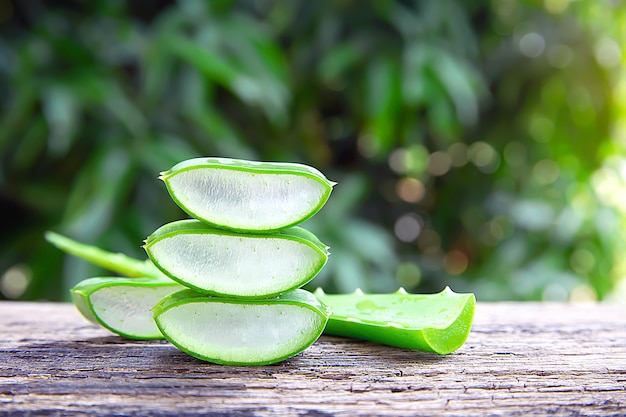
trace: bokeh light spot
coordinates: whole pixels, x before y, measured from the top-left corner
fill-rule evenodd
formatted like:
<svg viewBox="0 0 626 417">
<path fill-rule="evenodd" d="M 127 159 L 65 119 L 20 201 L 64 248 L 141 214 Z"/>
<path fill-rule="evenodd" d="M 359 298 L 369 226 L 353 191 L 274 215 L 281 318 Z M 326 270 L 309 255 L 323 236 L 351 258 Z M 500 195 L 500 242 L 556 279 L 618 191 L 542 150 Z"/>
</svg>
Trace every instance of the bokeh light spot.
<svg viewBox="0 0 626 417">
<path fill-rule="evenodd" d="M 540 56 L 543 52 L 545 48 L 546 44 L 545 40 L 540 34 L 533 32 L 525 34 L 520 40 L 519 43 L 520 52 L 524 55 L 530 58 L 535 58 Z"/>
<path fill-rule="evenodd" d="M 570 294 L 570 301 L 575 302 L 593 302 L 598 300 L 598 294 L 594 288 L 587 284 L 582 284 L 573 288 Z"/>
<path fill-rule="evenodd" d="M 564 12 L 568 7 L 570 3 L 570 0 L 544 0 L 544 5 L 547 11 L 553 14 L 560 14 Z"/>
<path fill-rule="evenodd" d="M 570 264 L 572 268 L 575 272 L 579 274 L 584 275 L 588 274 L 593 268 L 596 262 L 595 257 L 592 252 L 588 250 L 583 248 L 579 248 L 572 253 L 570 257 Z"/>
<path fill-rule="evenodd" d="M 390 152 L 388 159 L 388 164 L 391 170 L 399 174 L 404 174 L 407 168 L 406 165 L 406 150 L 403 148 L 398 148 Z"/>
<path fill-rule="evenodd" d="M 412 262 L 404 262 L 399 264 L 396 270 L 396 278 L 400 286 L 407 288 L 411 288 L 415 287 L 420 283 L 422 276 L 419 266 Z"/>
<path fill-rule="evenodd" d="M 452 166 L 459 167 L 466 165 L 469 162 L 468 147 L 466 144 L 459 142 L 451 145 L 448 150 L 448 154 L 450 155 L 451 161 Z"/>
<path fill-rule="evenodd" d="M 413 203 L 417 203 L 424 197 L 425 193 L 425 187 L 423 183 L 415 178 L 407 177 L 399 180 L 396 184 L 396 193 L 400 199 L 406 202 Z"/>
<path fill-rule="evenodd" d="M 440 151 L 436 151 L 431 154 L 429 158 L 428 165 L 428 170 L 432 175 L 436 176 L 440 176 L 445 174 L 449 171 L 451 166 L 452 160 L 450 156 L 447 152 Z"/>
<path fill-rule="evenodd" d="M 404 215 L 397 219 L 394 225 L 394 231 L 396 236 L 400 241 L 408 243 L 416 240 L 420 234 L 422 227 L 422 223 L 420 218 L 414 213 L 409 213 Z"/>
<path fill-rule="evenodd" d="M 0 278 L 0 291 L 3 296 L 9 299 L 16 299 L 22 296 L 26 291 L 31 280 L 32 274 L 29 268 L 24 265 L 15 265 L 4 272 L 4 273 Z"/>
<path fill-rule="evenodd" d="M 469 149 L 469 155 L 471 160 L 482 172 L 489 173 L 493 173 L 499 166 L 500 159 L 497 153 L 493 147 L 485 142 L 479 141 L 471 145 Z"/>
<path fill-rule="evenodd" d="M 568 300 L 569 296 L 568 290 L 560 283 L 554 282 L 546 286 L 542 292 L 542 301 L 548 301 L 563 302 Z"/>
<path fill-rule="evenodd" d="M 426 169 L 428 164 L 429 158 L 428 152 L 422 145 L 413 145 L 406 148 L 398 148 L 392 151 L 389 156 L 387 161 L 390 168 L 395 172 L 402 175 L 407 174 L 416 177 L 420 176 Z"/>
<path fill-rule="evenodd" d="M 538 162 L 534 165 L 532 173 L 536 181 L 543 185 L 547 185 L 553 183 L 558 178 L 560 171 L 559 165 L 554 161 L 549 159 L 545 159 Z"/>
<path fill-rule="evenodd" d="M 459 275 L 463 273 L 467 269 L 469 262 L 467 255 L 463 252 L 459 250 L 453 250 L 447 253 L 446 253 L 443 259 L 443 266 L 446 271 L 447 272 L 452 275 Z"/>
<path fill-rule="evenodd" d="M 603 67 L 608 69 L 617 67 L 621 64 L 622 56 L 622 52 L 620 46 L 614 39 L 607 37 L 603 37 L 596 43 L 594 50 L 596 61 Z"/>
</svg>

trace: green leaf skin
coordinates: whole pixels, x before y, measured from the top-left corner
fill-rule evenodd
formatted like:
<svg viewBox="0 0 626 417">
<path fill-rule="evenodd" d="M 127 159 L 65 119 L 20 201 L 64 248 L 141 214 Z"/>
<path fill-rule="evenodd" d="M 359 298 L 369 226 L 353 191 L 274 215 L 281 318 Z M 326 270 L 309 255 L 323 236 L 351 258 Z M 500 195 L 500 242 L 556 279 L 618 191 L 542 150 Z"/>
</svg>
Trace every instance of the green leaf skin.
<svg viewBox="0 0 626 417">
<path fill-rule="evenodd" d="M 47 241 L 63 251 L 93 264 L 128 277 L 152 277 L 161 278 L 165 276 L 148 260 L 139 260 L 120 253 L 115 253 L 104 250 L 92 245 L 85 244 L 51 231 L 47 231 L 44 236 Z"/>
<path fill-rule="evenodd" d="M 335 184 L 329 180 L 315 168 L 303 164 L 271 162 L 261 162 L 236 159 L 204 157 L 182 161 L 169 170 L 162 172 L 159 178 L 165 182 L 167 189 L 175 203 L 190 216 L 214 227 L 241 232 L 271 232 L 287 228 L 303 222 L 319 211 L 327 201 Z"/>
<path fill-rule="evenodd" d="M 452 353 L 463 345 L 469 335 L 473 320 L 475 308 L 475 294 L 457 294 L 447 288 L 437 294 L 409 294 L 402 289 L 392 294 L 364 294 L 358 291 L 352 294 L 329 295 L 318 289 L 314 294 L 329 308 L 331 315 L 325 331 L 326 334 L 363 339 L 402 348 L 431 352 L 443 355 Z"/>
<path fill-rule="evenodd" d="M 215 296 L 257 298 L 269 298 L 299 288 L 313 279 L 328 261 L 328 251 L 326 246 L 310 232 L 298 227 L 294 227 L 270 234 L 241 234 L 213 228 L 195 219 L 171 222 L 159 228 L 145 240 L 144 248 L 152 262 L 165 274 L 184 285 L 199 292 Z"/>
<path fill-rule="evenodd" d="M 95 277 L 81 281 L 70 290 L 72 301 L 80 313 L 88 320 L 109 330 L 114 333 L 126 338 L 140 340 L 164 339 L 154 322 L 151 309 L 162 299 L 172 293 L 186 288 L 167 278 L 155 278 L 147 277 L 141 278 Z"/>
<path fill-rule="evenodd" d="M 298 289 L 272 299 L 242 301 L 237 299 L 217 297 L 209 297 L 188 289 L 173 294 L 165 298 L 153 308 L 155 320 L 159 329 L 168 341 L 187 354 L 208 362 L 229 365 L 265 365 L 279 362 L 301 353 L 319 338 L 328 320 L 328 314 L 323 304 L 310 292 Z"/>
</svg>

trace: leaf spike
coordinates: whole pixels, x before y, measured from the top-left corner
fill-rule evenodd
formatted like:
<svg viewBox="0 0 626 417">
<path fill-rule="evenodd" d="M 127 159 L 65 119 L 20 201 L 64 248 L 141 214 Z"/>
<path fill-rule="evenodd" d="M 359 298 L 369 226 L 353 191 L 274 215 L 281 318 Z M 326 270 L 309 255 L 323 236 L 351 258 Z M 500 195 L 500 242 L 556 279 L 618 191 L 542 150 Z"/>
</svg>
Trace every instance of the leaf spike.
<svg viewBox="0 0 626 417">
<path fill-rule="evenodd" d="M 399 287 L 397 291 L 396 290 L 396 294 L 408 294 L 408 293 L 403 287 Z"/>
<path fill-rule="evenodd" d="M 353 293 L 353 294 L 358 295 L 364 295 L 364 292 L 359 288 L 357 288 Z"/>
<path fill-rule="evenodd" d="M 317 287 L 314 291 L 314 295 L 319 296 L 325 296 L 326 294 L 324 290 L 320 287 Z"/>
</svg>

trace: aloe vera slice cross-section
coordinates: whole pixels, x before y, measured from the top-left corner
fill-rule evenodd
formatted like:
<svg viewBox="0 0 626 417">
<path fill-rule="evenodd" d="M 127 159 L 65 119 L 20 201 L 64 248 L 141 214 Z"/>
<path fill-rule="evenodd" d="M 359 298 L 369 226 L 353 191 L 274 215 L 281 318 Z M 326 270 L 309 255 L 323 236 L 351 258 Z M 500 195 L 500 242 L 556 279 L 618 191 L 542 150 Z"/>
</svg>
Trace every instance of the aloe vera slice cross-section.
<svg viewBox="0 0 626 417">
<path fill-rule="evenodd" d="M 294 227 L 270 234 L 240 234 L 210 227 L 197 220 L 191 219 L 169 223 L 159 228 L 146 239 L 145 249 L 149 257 L 158 268 L 173 279 L 189 287 L 206 294 L 236 297 L 271 297 L 302 286 L 311 280 L 327 262 L 328 256 L 327 247 L 311 233 L 299 227 Z"/>
<path fill-rule="evenodd" d="M 329 308 L 331 315 L 325 333 L 334 335 L 358 338 L 403 348 L 446 354 L 453 352 L 462 346 L 468 337 L 472 325 L 475 308 L 475 295 L 470 293 L 455 293 L 448 288 L 437 294 L 409 294 L 402 289 L 392 294 L 365 294 L 358 292 L 351 294 L 326 294 L 318 288 L 315 294 Z"/>
<path fill-rule="evenodd" d="M 159 178 L 164 181 L 173 200 L 192 217 L 217 227 L 241 231 L 273 231 L 295 225 L 309 218 L 322 208 L 328 199 L 334 184 L 315 168 L 303 164 L 271 162 L 262 162 L 223 158 L 193 158 L 179 163 L 167 171 L 161 173 Z"/>
<path fill-rule="evenodd" d="M 168 295 L 185 288 L 168 278 L 130 278 L 108 277 L 95 277 L 81 281 L 70 290 L 72 301 L 80 313 L 88 320 L 126 338 L 146 340 L 163 338 L 154 321 L 151 309 L 162 299 Z"/>
<path fill-rule="evenodd" d="M 270 299 L 239 301 L 231 298 L 209 297 L 190 290 L 185 290 L 172 294 L 161 301 L 154 309 L 155 320 L 164 337 L 181 350 L 195 357 L 210 362 L 233 365 L 261 365 L 275 363 L 291 357 L 303 351 L 317 340 L 322 333 L 328 318 L 324 306 L 310 293 L 304 290 L 298 289 L 276 298 Z"/>
</svg>

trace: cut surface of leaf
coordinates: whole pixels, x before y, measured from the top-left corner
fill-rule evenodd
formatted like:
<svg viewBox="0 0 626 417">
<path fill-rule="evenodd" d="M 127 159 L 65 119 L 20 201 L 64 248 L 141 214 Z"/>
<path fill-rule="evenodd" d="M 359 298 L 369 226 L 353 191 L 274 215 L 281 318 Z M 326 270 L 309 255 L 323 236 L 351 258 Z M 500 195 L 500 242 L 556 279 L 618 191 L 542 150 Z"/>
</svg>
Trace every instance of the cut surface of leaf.
<svg viewBox="0 0 626 417">
<path fill-rule="evenodd" d="M 161 299 L 174 292 L 179 291 L 185 287 L 167 278 L 146 278 L 94 277 L 81 281 L 70 290 L 72 301 L 82 315 L 90 321 L 126 338 L 142 340 L 163 339 L 162 335 L 155 324 L 151 310 Z"/>
<path fill-rule="evenodd" d="M 321 209 L 328 199 L 334 184 L 315 168 L 303 164 L 270 162 L 261 162 L 223 158 L 206 158 L 189 159 L 160 174 L 159 178 L 163 180 L 173 200 L 187 213 L 192 217 L 217 227 L 240 231 L 274 231 L 298 224 L 309 218 Z"/>
<path fill-rule="evenodd" d="M 161 301 L 153 310 L 156 323 L 166 339 L 181 350 L 202 360 L 215 363 L 234 365 L 261 365 L 275 363 L 294 356 L 303 351 L 317 340 L 322 333 L 328 319 L 324 306 L 310 293 L 304 290 L 298 289 L 273 299 L 253 300 L 242 301 L 230 298 L 204 296 L 192 290 L 185 290 L 172 294 Z"/>
<path fill-rule="evenodd" d="M 437 294 L 409 294 L 402 290 L 392 294 L 364 294 L 357 292 L 350 294 L 326 294 L 318 289 L 314 294 L 329 308 L 331 315 L 324 333 L 341 336 L 359 338 L 398 347 L 436 353 L 444 355 L 455 351 L 465 343 L 471 329 L 475 308 L 475 295 L 470 293 L 455 293 L 448 288 Z"/>
<path fill-rule="evenodd" d="M 201 293 L 223 296 L 267 298 L 298 288 L 311 281 L 327 262 L 328 256 L 327 247 L 310 232 L 298 227 L 294 227 L 270 234 L 240 234 L 210 227 L 197 220 L 190 219 L 172 222 L 161 227 L 148 237 L 144 247 L 149 257 L 158 268 L 173 279 Z"/>
</svg>

